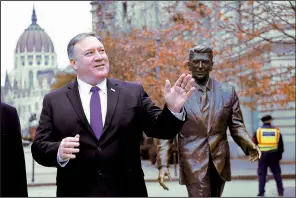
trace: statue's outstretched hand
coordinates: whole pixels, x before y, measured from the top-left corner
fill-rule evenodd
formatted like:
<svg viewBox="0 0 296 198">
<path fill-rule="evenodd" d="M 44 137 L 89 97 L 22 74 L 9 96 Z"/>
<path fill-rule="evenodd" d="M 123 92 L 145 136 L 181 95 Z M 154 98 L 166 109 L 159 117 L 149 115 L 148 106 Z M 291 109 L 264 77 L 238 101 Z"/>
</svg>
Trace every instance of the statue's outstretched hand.
<svg viewBox="0 0 296 198">
<path fill-rule="evenodd" d="M 167 167 L 164 172 L 162 168 L 159 168 L 158 181 L 161 186 L 166 190 L 170 190 L 169 189 L 164 183 L 164 177 L 165 177 L 167 176 L 169 180 L 172 180 L 170 173 L 169 167 Z"/>
<path fill-rule="evenodd" d="M 254 146 L 257 148 L 255 148 L 250 151 L 249 160 L 249 161 L 254 162 L 260 159 L 261 157 L 261 152 L 258 146 L 256 145 Z"/>
</svg>

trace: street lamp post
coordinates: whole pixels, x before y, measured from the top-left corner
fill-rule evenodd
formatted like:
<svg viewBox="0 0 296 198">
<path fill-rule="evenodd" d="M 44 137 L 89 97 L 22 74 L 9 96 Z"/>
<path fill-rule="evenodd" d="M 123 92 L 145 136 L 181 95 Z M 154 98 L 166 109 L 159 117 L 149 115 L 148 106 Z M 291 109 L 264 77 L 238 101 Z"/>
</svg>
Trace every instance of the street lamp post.
<svg viewBox="0 0 296 198">
<path fill-rule="evenodd" d="M 38 124 L 38 122 L 36 118 L 36 117 L 35 113 L 34 115 L 32 115 L 29 121 L 29 131 L 32 142 L 33 141 L 35 137 L 36 131 Z M 35 165 L 33 157 L 32 159 L 32 182 L 34 182 L 35 170 Z"/>
</svg>

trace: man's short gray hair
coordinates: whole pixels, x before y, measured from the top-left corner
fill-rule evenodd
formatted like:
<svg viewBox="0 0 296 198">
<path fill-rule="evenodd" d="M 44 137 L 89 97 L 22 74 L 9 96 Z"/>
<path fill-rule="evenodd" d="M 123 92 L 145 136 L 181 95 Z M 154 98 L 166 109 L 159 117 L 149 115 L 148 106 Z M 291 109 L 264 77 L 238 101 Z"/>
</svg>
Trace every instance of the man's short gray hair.
<svg viewBox="0 0 296 198">
<path fill-rule="evenodd" d="M 95 35 L 95 33 L 81 33 L 72 38 L 68 44 L 67 49 L 68 57 L 69 59 L 73 58 L 73 53 L 74 45 L 81 40 L 87 37 L 96 37 L 102 44 L 102 39 L 98 36 Z"/>
</svg>

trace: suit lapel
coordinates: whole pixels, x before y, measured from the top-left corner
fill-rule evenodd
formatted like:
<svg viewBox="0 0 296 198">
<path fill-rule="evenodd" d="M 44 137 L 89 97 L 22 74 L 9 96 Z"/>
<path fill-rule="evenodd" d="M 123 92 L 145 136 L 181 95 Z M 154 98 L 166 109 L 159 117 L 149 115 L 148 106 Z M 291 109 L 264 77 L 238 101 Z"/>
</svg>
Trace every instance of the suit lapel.
<svg viewBox="0 0 296 198">
<path fill-rule="evenodd" d="M 187 103 L 185 103 L 185 107 L 188 112 L 190 112 L 190 114 L 194 115 L 195 119 L 198 120 L 197 114 L 198 115 L 200 115 L 201 111 L 200 113 L 200 108 L 198 106 L 197 99 L 195 94 L 196 90 L 194 92 L 189 99 Z"/>
<path fill-rule="evenodd" d="M 209 123 L 208 127 L 208 132 L 209 132 L 213 124 L 213 122 L 215 119 L 216 114 L 222 101 L 221 98 L 221 88 L 217 81 L 216 81 L 212 79 L 212 88 L 213 92 L 210 106 Z"/>
<path fill-rule="evenodd" d="M 196 89 L 189 99 L 187 103 L 185 103 L 185 107 L 188 113 L 189 114 L 193 115 L 196 121 L 196 122 L 200 123 L 204 123 L 205 127 L 206 125 L 206 124 L 203 118 L 202 119 L 202 114 L 199 106 L 200 106 L 198 101 L 199 101 L 197 97 L 196 98 L 196 94 L 197 90 Z"/>
<path fill-rule="evenodd" d="M 104 125 L 103 129 L 103 133 L 100 139 L 100 140 L 105 141 L 107 141 L 115 132 L 115 130 L 108 131 L 106 134 L 106 131 L 111 121 L 115 110 L 116 108 L 117 103 L 120 91 L 118 84 L 113 80 L 109 79 L 107 79 L 107 111 Z"/>
<path fill-rule="evenodd" d="M 97 139 L 87 119 L 83 109 L 82 104 L 79 93 L 78 88 L 78 84 L 77 79 L 71 82 L 68 86 L 68 90 L 67 95 L 72 105 L 78 116 L 82 122 L 92 135 Z"/>
</svg>

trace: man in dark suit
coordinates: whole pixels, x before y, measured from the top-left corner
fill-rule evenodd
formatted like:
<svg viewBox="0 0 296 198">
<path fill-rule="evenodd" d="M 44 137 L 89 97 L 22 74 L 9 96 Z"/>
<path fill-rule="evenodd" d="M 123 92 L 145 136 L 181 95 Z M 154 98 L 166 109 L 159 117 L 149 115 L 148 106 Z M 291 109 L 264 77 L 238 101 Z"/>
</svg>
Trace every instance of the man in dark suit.
<svg viewBox="0 0 296 198">
<path fill-rule="evenodd" d="M 1 102 L 1 174 L 1 197 L 28 197 L 26 173 L 25 160 L 22 142 L 21 135 L 21 129 L 19 119 L 17 112 L 15 108 L 7 104 Z"/>
<path fill-rule="evenodd" d="M 204 46 L 196 46 L 190 50 L 188 66 L 195 81 L 195 91 L 186 103 L 185 108 L 188 116 L 188 120 L 183 126 L 177 137 L 178 150 L 179 154 L 180 174 L 180 184 L 186 185 L 189 197 L 212 197 L 221 196 L 224 188 L 225 181 L 231 181 L 230 156 L 230 152 L 227 137 L 227 126 L 231 135 L 236 143 L 239 145 L 246 155 L 250 155 L 250 160 L 253 161 L 260 159 L 260 149 L 254 144 L 245 127 L 238 97 L 233 87 L 215 80 L 209 76 L 213 66 L 213 53 L 211 48 Z M 163 181 L 165 175 L 170 177 L 169 168 L 169 161 L 173 140 L 162 140 L 158 148 L 159 183 L 166 189 L 168 189 Z"/>
<path fill-rule="evenodd" d="M 50 167 L 57 167 L 57 196 L 78 196 L 82 197 L 89 196 L 137 196 L 142 197 L 147 196 L 147 192 L 140 157 L 140 143 L 143 131 L 149 136 L 160 138 L 171 139 L 179 132 L 186 119 L 186 113 L 183 107 L 186 101 L 194 90 L 192 86 L 193 80 L 190 75 L 182 74 L 172 88 L 168 80 L 165 85 L 164 96 L 166 103 L 163 110 L 154 105 L 141 85 L 107 78 L 109 70 L 109 61 L 103 45 L 101 39 L 90 33 L 83 33 L 76 36 L 69 42 L 67 50 L 71 65 L 77 74 L 77 79 L 61 88 L 50 93 L 44 97 L 43 106 L 35 139 L 31 147 L 33 157 L 39 164 Z"/>
</svg>

